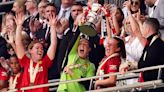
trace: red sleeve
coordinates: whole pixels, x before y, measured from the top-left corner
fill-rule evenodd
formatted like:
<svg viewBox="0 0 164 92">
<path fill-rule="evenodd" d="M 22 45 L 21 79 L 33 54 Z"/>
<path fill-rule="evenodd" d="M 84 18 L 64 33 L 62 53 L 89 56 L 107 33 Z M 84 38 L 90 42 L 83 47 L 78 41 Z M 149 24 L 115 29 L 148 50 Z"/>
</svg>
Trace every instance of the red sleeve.
<svg viewBox="0 0 164 92">
<path fill-rule="evenodd" d="M 115 58 L 111 58 L 110 61 L 109 63 L 108 61 L 107 69 L 107 73 L 116 72 L 118 72 L 119 66 L 121 62 L 121 59 L 118 57 L 113 57 Z"/>
<path fill-rule="evenodd" d="M 50 68 L 53 62 L 51 61 L 47 54 L 46 54 L 43 59 L 42 62 L 43 60 L 43 65 L 44 65 L 48 68 Z"/>
<path fill-rule="evenodd" d="M 23 67 L 28 64 L 26 63 L 31 60 L 25 55 L 24 54 L 23 58 L 19 59 L 19 62 L 22 68 Z"/>
<path fill-rule="evenodd" d="M 0 80 L 8 80 L 8 76 L 6 71 L 4 70 L 6 69 L 0 68 Z"/>
</svg>

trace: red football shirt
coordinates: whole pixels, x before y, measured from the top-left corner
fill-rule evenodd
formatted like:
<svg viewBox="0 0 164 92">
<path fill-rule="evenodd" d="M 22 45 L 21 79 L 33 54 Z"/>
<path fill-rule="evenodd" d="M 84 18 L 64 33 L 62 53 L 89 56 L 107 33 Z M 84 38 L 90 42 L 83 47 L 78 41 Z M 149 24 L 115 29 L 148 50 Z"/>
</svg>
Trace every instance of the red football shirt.
<svg viewBox="0 0 164 92">
<path fill-rule="evenodd" d="M 21 87 L 22 89 L 22 85 L 23 79 L 22 81 L 23 73 L 21 72 L 17 79 L 16 84 L 16 89 L 20 90 L 16 92 L 21 92 L 20 89 Z M 16 76 L 11 76 L 10 75 L 9 82 L 10 82 L 10 78 L 13 77 L 14 80 Z M 9 83 L 9 84 L 10 84 L 10 83 Z"/>
<path fill-rule="evenodd" d="M 121 62 L 120 56 L 116 56 L 114 57 L 113 57 L 107 60 L 103 66 L 102 65 L 101 70 L 104 70 L 104 74 L 114 73 L 119 71 L 119 66 Z M 106 59 L 106 58 L 107 57 L 103 58 L 102 62 Z M 111 85 L 108 87 L 112 87 L 116 85 L 114 84 L 115 85 Z"/>
<path fill-rule="evenodd" d="M 44 84 L 48 83 L 48 68 L 52 65 L 52 61 L 50 59 L 46 54 L 45 57 L 40 61 L 42 61 L 40 65 L 39 63 L 39 69 L 35 79 L 34 85 Z M 25 68 L 24 69 L 24 71 L 22 81 L 22 85 L 23 87 L 30 86 L 30 77 L 29 72 L 30 60 L 25 54 L 22 59 L 19 60 L 21 67 Z M 26 91 L 27 92 L 49 92 L 49 88 L 47 87 L 43 87 L 45 88 L 39 88 Z M 33 66 L 34 68 L 37 64 L 38 63 L 33 62 Z"/>
<path fill-rule="evenodd" d="M 120 56 L 116 56 L 114 57 L 113 57 L 107 60 L 105 64 L 101 67 L 101 70 L 104 70 L 104 74 L 108 74 L 112 72 L 115 73 L 113 72 L 118 72 L 119 68 L 119 66 L 121 62 Z"/>
<path fill-rule="evenodd" d="M 6 71 L 1 65 L 0 67 L 0 80 L 8 80 L 8 76 Z"/>
</svg>

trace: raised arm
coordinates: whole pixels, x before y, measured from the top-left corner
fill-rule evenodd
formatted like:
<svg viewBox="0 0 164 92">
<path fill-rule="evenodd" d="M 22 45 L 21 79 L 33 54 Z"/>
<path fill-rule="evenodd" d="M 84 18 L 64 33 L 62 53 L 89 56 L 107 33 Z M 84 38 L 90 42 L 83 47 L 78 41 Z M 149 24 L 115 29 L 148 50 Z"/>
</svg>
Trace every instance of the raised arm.
<svg viewBox="0 0 164 92">
<path fill-rule="evenodd" d="M 143 46 L 145 46 L 147 40 L 145 40 L 147 39 L 143 37 L 141 33 L 142 29 L 140 29 L 141 25 L 140 23 L 140 27 L 136 20 L 132 15 L 129 8 L 128 9 L 128 16 L 132 30 L 135 36 L 137 36 Z"/>
<path fill-rule="evenodd" d="M 51 40 L 50 38 L 51 42 L 50 47 L 48 49 L 47 53 L 48 57 L 52 60 L 56 57 L 55 56 L 57 45 L 57 39 L 56 32 L 57 28 L 56 30 L 57 17 L 56 16 L 52 14 L 52 15 L 49 16 L 49 21 L 51 36 Z"/>
<path fill-rule="evenodd" d="M 106 21 L 107 31 L 107 37 L 110 38 L 112 37 L 112 34 L 110 26 L 109 19 L 110 18 L 106 17 Z"/>
<path fill-rule="evenodd" d="M 25 56 L 25 51 L 22 40 L 22 29 L 23 31 L 22 27 L 23 29 L 22 25 L 24 20 L 24 18 L 21 14 L 17 14 L 15 20 L 17 26 L 16 30 L 16 34 L 15 43 L 16 47 L 15 48 L 17 56 L 19 59 L 23 58 L 24 54 Z"/>
<path fill-rule="evenodd" d="M 112 18 L 113 26 L 115 29 L 116 33 L 113 35 L 119 35 L 121 31 L 120 28 L 119 21 L 118 21 L 116 16 L 118 8 L 117 10 L 117 7 L 114 7 L 112 13 L 112 17 L 111 15 Z"/>
</svg>

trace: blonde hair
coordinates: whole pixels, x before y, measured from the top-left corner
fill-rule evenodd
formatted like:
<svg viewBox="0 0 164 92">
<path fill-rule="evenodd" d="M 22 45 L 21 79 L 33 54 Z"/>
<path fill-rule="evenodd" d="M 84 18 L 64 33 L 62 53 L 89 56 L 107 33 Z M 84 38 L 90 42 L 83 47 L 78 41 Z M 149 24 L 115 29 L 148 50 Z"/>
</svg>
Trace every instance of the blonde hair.
<svg viewBox="0 0 164 92">
<path fill-rule="evenodd" d="M 19 7 L 24 7 L 25 9 L 25 4 L 24 6 L 25 2 L 25 0 L 15 0 L 15 2 L 17 2 Z"/>
</svg>

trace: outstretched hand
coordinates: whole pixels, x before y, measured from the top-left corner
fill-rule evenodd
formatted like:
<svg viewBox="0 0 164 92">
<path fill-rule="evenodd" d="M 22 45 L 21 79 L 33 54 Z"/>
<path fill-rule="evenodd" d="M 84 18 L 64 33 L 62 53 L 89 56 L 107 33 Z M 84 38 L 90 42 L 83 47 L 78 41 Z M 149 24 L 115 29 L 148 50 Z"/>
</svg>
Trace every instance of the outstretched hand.
<svg viewBox="0 0 164 92">
<path fill-rule="evenodd" d="M 33 34 L 34 33 L 39 30 L 42 26 L 43 25 L 39 22 L 40 21 L 34 18 L 31 18 L 29 24 L 30 30 Z"/>
<path fill-rule="evenodd" d="M 136 18 L 137 22 L 141 22 L 141 23 L 145 21 L 146 17 L 143 15 L 141 15 L 141 13 L 140 9 L 139 9 L 136 15 Z"/>
<path fill-rule="evenodd" d="M 64 73 L 71 75 L 73 74 L 72 70 L 68 67 L 66 66 L 64 69 Z"/>
<path fill-rule="evenodd" d="M 16 17 L 14 18 L 17 26 L 22 26 L 23 23 L 25 18 L 24 17 L 21 13 L 16 14 Z"/>
<path fill-rule="evenodd" d="M 50 14 L 49 19 L 49 25 L 51 26 L 55 26 L 55 28 L 58 24 L 59 26 L 59 22 L 60 24 L 58 17 L 57 19 L 56 15 L 52 14 Z"/>
<path fill-rule="evenodd" d="M 8 32 L 6 37 L 5 38 L 6 41 L 10 44 L 14 44 L 15 38 L 14 39 L 15 33 L 13 32 Z"/>
</svg>

